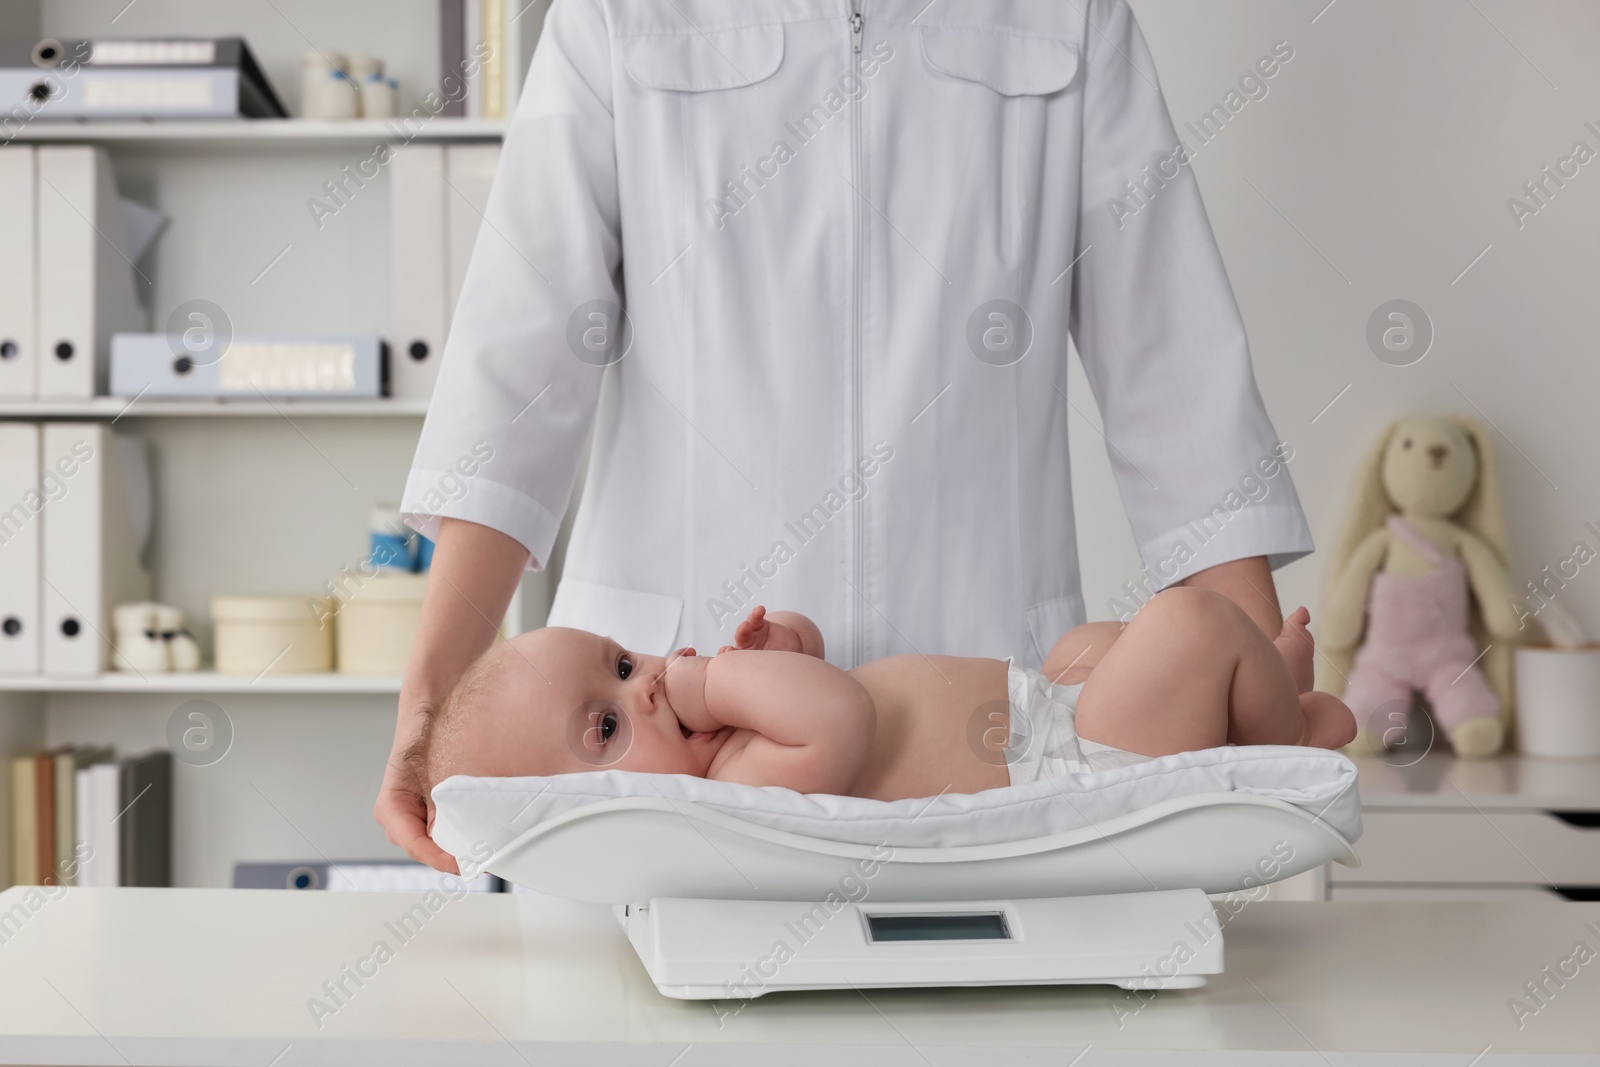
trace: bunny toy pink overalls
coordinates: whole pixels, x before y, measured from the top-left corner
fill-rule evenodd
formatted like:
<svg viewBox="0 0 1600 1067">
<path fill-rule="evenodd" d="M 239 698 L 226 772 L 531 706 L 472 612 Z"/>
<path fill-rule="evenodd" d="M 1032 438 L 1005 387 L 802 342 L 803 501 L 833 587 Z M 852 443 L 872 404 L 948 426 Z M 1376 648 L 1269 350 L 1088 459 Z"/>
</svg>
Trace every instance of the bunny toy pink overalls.
<svg viewBox="0 0 1600 1067">
<path fill-rule="evenodd" d="M 1375 575 L 1368 607 L 1364 642 L 1355 655 L 1344 698 L 1360 722 L 1366 723 L 1374 711 L 1387 702 L 1403 700 L 1409 704 L 1413 689 L 1425 692 L 1437 726 L 1447 734 L 1469 718 L 1497 714 L 1500 702 L 1474 661 L 1480 655 L 1468 631 L 1468 582 L 1463 562 L 1444 553 L 1396 513 L 1387 518 L 1387 529 L 1414 547 L 1434 565 L 1426 572 L 1409 575 L 1382 573 Z"/>
</svg>

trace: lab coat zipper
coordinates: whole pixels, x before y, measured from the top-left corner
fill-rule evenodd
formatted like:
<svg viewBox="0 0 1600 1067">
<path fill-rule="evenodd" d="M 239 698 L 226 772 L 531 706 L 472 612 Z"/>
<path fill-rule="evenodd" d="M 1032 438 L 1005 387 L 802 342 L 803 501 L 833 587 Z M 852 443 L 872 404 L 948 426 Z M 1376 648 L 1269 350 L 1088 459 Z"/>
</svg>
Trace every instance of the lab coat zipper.
<svg viewBox="0 0 1600 1067">
<path fill-rule="evenodd" d="M 860 93 L 851 97 L 851 166 L 853 241 L 852 256 L 852 415 L 850 464 L 854 464 L 862 449 L 862 289 L 862 273 L 863 215 L 861 209 L 862 191 Z M 854 588 L 850 591 L 853 652 L 852 665 L 861 665 L 865 654 L 863 597 L 865 592 L 863 553 L 864 541 L 863 497 L 853 502 L 851 559 L 855 576 Z M 856 2 L 850 20 L 853 53 L 861 53 L 864 17 Z"/>
</svg>

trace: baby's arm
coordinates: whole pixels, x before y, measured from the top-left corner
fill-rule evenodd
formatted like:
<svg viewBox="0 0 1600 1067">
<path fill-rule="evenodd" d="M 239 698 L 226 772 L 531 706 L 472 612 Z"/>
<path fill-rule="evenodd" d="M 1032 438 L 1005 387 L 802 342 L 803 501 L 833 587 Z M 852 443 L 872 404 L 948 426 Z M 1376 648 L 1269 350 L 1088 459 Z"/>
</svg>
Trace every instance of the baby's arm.
<svg viewBox="0 0 1600 1067">
<path fill-rule="evenodd" d="M 718 779 L 757 785 L 782 785 L 800 792 L 843 794 L 857 778 L 876 729 L 876 708 L 868 691 L 853 676 L 813 656 L 796 652 L 764 650 L 733 650 L 713 658 L 686 656 L 674 660 L 666 678 L 666 697 L 682 722 L 694 730 L 714 730 L 725 726 L 751 731 L 753 736 L 713 774 Z"/>
</svg>

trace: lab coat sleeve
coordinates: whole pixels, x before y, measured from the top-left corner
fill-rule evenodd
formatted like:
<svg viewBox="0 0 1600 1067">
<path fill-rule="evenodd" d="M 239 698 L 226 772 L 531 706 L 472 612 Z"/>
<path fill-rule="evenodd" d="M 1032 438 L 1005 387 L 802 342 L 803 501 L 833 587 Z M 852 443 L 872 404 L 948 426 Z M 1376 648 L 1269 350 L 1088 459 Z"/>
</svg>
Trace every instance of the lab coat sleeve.
<svg viewBox="0 0 1600 1067">
<path fill-rule="evenodd" d="M 608 32 L 595 0 L 555 0 L 548 13 L 518 106 L 503 141 L 502 153 L 443 352 L 441 367 L 400 507 L 409 525 L 434 538 L 442 517 L 464 519 L 500 530 L 530 550 L 529 568 L 544 568 L 568 504 L 595 410 L 604 368 L 579 359 L 569 341 L 569 322 L 581 306 L 597 300 L 619 305 L 620 231 L 611 99 L 611 67 Z"/>
<path fill-rule="evenodd" d="M 1274 569 L 1310 553 L 1314 546 L 1288 468 L 1294 454 L 1292 441 L 1281 441 L 1267 415 L 1254 378 L 1246 333 L 1188 158 L 1192 135 L 1181 149 L 1144 37 L 1126 0 L 1092 0 L 1084 44 L 1084 127 L 1076 263 L 1072 268 L 1072 333 L 1101 415 L 1109 460 L 1152 588 L 1158 589 L 1221 562 L 1263 554 Z"/>
</svg>

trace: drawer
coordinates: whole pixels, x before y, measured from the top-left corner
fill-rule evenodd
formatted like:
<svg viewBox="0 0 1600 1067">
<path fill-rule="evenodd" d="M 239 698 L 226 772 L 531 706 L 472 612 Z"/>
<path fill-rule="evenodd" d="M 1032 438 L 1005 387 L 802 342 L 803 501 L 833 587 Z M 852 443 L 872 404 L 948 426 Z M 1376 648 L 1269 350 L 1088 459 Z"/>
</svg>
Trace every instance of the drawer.
<svg viewBox="0 0 1600 1067">
<path fill-rule="evenodd" d="M 1335 864 L 1330 872 L 1334 884 L 1387 883 L 1482 883 L 1544 885 L 1600 886 L 1600 831 L 1592 812 L 1566 819 L 1548 811 L 1434 810 L 1424 811 L 1363 811 L 1364 834 L 1354 846 L 1363 865 L 1354 869 Z"/>
<path fill-rule="evenodd" d="M 1509 887 L 1484 886 L 1480 887 L 1376 886 L 1354 885 L 1336 883 L 1331 887 L 1330 899 L 1336 901 L 1460 902 L 1543 901 L 1565 901 L 1565 897 L 1550 888 L 1529 886 Z"/>
</svg>

